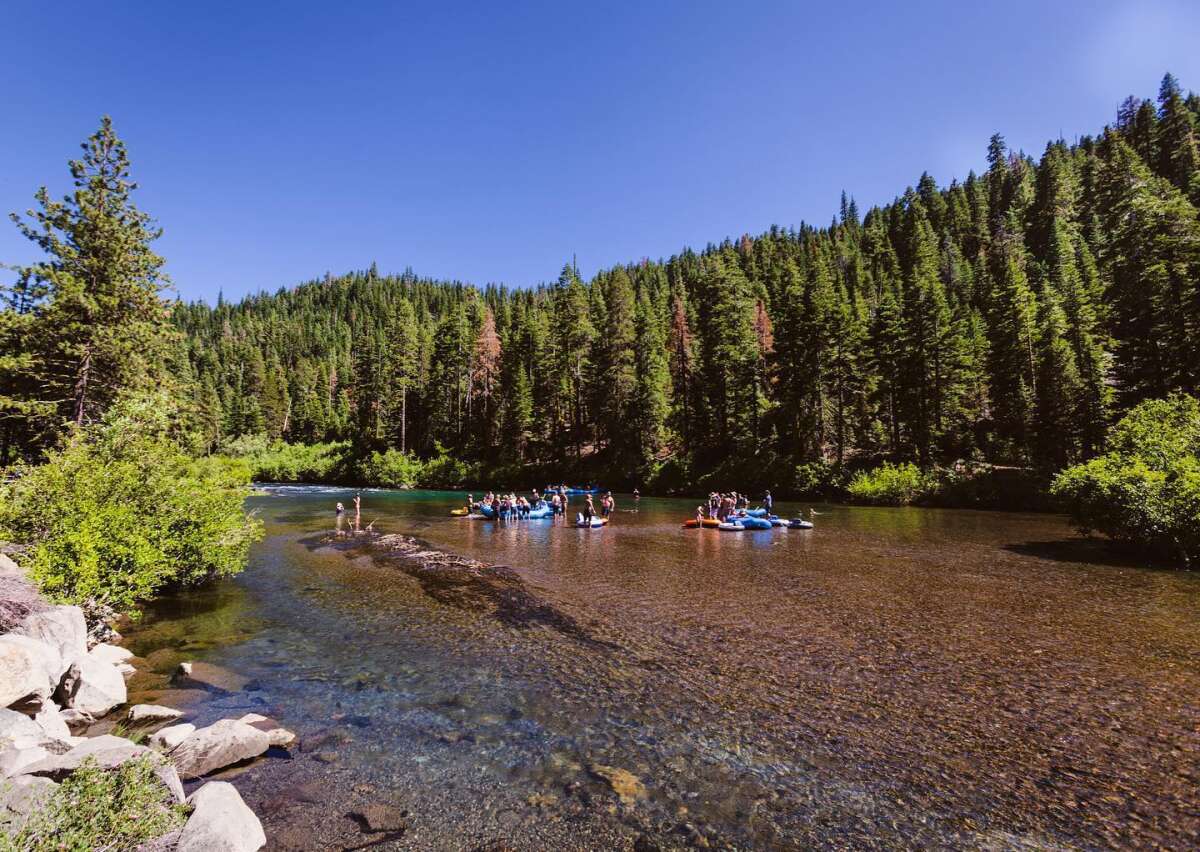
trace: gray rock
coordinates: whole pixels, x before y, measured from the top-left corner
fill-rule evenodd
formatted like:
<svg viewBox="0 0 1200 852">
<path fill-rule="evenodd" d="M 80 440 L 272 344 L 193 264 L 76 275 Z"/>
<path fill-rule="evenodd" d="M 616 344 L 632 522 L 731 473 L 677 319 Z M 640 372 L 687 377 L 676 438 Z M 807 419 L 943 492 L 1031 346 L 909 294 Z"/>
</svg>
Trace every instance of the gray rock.
<svg viewBox="0 0 1200 852">
<path fill-rule="evenodd" d="M 38 744 L 46 736 L 44 731 L 40 725 L 32 719 L 25 715 L 9 709 L 0 709 L 0 747 L 6 744 L 13 744 L 23 740 L 28 740 L 32 744 Z"/>
<path fill-rule="evenodd" d="M 166 706 L 150 704 L 138 704 L 130 707 L 127 716 L 128 722 L 144 724 L 155 722 L 170 721 L 183 716 L 183 712 Z"/>
<path fill-rule="evenodd" d="M 7 707 L 19 702 L 30 702 L 36 705 L 50 697 L 61 673 L 62 663 L 61 656 L 55 648 L 25 635 L 8 634 L 0 637 L 0 706 Z"/>
<path fill-rule="evenodd" d="M 48 737 L 58 740 L 67 740 L 73 735 L 65 719 L 63 719 L 58 705 L 48 699 L 34 717 L 34 721 L 38 724 Z"/>
<path fill-rule="evenodd" d="M 111 735 L 103 735 L 98 737 L 86 739 L 62 755 L 53 755 L 25 768 L 23 773 L 53 778 L 58 780 L 71 774 L 88 758 L 93 758 L 101 769 L 112 769 L 133 758 L 146 754 L 156 754 L 152 750 L 124 738 Z"/>
<path fill-rule="evenodd" d="M 127 662 L 134 657 L 133 652 L 125 648 L 118 646 L 105 643 L 100 643 L 95 646 L 88 652 L 88 656 L 113 665 Z"/>
<path fill-rule="evenodd" d="M 21 828 L 30 815 L 42 806 L 58 785 L 50 779 L 25 775 L 6 780 L 0 781 L 0 834 L 4 831 L 15 833 Z"/>
<path fill-rule="evenodd" d="M 74 660 L 87 654 L 87 631 L 82 609 L 77 606 L 56 606 L 47 610 L 28 614 L 12 633 L 30 637 L 53 647 L 58 653 L 61 659 L 61 668 L 55 678 L 56 682 Z"/>
<path fill-rule="evenodd" d="M 257 713 L 249 713 L 244 715 L 238 720 L 266 733 L 269 738 L 271 746 L 286 748 L 292 745 L 296 739 L 296 735 L 289 730 L 284 728 L 275 720 Z"/>
<path fill-rule="evenodd" d="M 173 799 L 176 803 L 183 803 L 185 800 L 185 793 L 179 776 L 177 770 L 174 765 L 165 761 L 155 768 L 155 774 L 164 785 L 170 792 Z"/>
<path fill-rule="evenodd" d="M 121 674 L 123 678 L 127 680 L 137 673 L 137 669 L 129 663 L 122 663 L 114 664 L 114 668 Z"/>
<path fill-rule="evenodd" d="M 154 733 L 149 739 L 150 745 L 166 751 L 170 751 L 178 746 L 197 730 L 196 725 L 189 723 L 183 723 L 177 725 L 166 727 Z"/>
<path fill-rule="evenodd" d="M 182 776 L 188 779 L 200 777 L 218 769 L 256 757 L 267 751 L 271 744 L 268 734 L 246 723 L 236 720 L 221 720 L 208 727 L 199 729 L 193 733 L 171 752 L 171 758 Z"/>
<path fill-rule="evenodd" d="M 64 675 L 58 691 L 59 698 L 65 706 L 98 716 L 102 716 L 128 699 L 124 677 L 111 665 L 85 656 L 75 660 Z"/>
<path fill-rule="evenodd" d="M 177 852 L 255 852 L 266 844 L 266 838 L 261 823 L 252 811 L 247 807 L 234 787 L 227 782 L 209 782 L 198 789 L 187 801 L 195 807 L 179 838 Z"/>
<path fill-rule="evenodd" d="M 28 768 L 52 756 L 48 750 L 40 745 L 33 745 L 25 748 L 11 747 L 0 753 L 0 777 L 9 778 L 19 775 L 25 774 Z"/>
</svg>

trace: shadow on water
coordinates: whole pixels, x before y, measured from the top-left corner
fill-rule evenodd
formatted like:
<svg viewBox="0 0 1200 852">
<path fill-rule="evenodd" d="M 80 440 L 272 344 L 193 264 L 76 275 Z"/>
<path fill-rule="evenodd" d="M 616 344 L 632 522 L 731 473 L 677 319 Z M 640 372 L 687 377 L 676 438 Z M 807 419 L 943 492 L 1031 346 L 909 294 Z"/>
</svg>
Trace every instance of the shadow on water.
<svg viewBox="0 0 1200 852">
<path fill-rule="evenodd" d="M 1112 542 L 1095 538 L 1075 538 L 1005 544 L 1001 546 L 1004 550 L 1024 556 L 1066 563 L 1078 563 L 1084 566 L 1104 565 L 1108 567 L 1172 571 L 1179 570 L 1182 566 L 1151 556 L 1132 548 L 1123 548 Z"/>
<path fill-rule="evenodd" d="M 528 590 L 519 575 L 508 566 L 490 565 L 436 549 L 427 542 L 408 535 L 385 535 L 364 533 L 354 538 L 339 538 L 326 534 L 307 537 L 299 542 L 311 551 L 326 548 L 338 550 L 351 559 L 365 554 L 398 570 L 417 581 L 426 595 L 437 603 L 465 611 L 491 615 L 506 626 L 524 631 L 539 625 L 594 649 L 615 650 L 619 646 L 592 636 L 576 620 Z"/>
</svg>

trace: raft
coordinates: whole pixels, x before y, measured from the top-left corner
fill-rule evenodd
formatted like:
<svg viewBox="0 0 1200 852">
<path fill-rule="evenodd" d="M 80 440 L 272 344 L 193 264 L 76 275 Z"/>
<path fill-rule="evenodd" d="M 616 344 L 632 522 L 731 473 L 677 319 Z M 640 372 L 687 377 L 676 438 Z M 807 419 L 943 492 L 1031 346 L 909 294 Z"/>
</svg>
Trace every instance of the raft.
<svg viewBox="0 0 1200 852">
<path fill-rule="evenodd" d="M 705 518 L 699 522 L 694 518 L 683 521 L 682 527 L 692 529 L 701 527 L 706 528 L 718 528 L 720 523 L 717 519 L 709 518 Z"/>
<path fill-rule="evenodd" d="M 787 523 L 787 527 L 790 529 L 811 529 L 814 527 L 813 523 L 800 518 L 792 518 Z"/>
<path fill-rule="evenodd" d="M 480 514 L 482 514 L 485 519 L 496 519 L 496 510 L 489 505 L 481 504 L 478 507 Z"/>
<path fill-rule="evenodd" d="M 740 519 L 742 526 L 748 530 L 768 530 L 772 529 L 772 523 L 765 518 L 752 516 L 748 516 Z"/>
<path fill-rule="evenodd" d="M 531 508 L 528 514 L 524 516 L 525 518 L 535 520 L 552 518 L 553 514 L 551 506 L 543 501 L 539 501 L 537 505 Z"/>
<path fill-rule="evenodd" d="M 600 528 L 608 524 L 608 519 L 600 517 L 594 516 L 589 523 L 579 516 L 573 525 L 579 528 Z"/>
<path fill-rule="evenodd" d="M 460 517 L 468 516 L 470 514 L 470 510 L 463 507 L 451 509 L 450 515 Z"/>
<path fill-rule="evenodd" d="M 748 509 L 744 513 L 746 516 L 754 518 L 766 518 L 768 514 L 767 510 L 764 508 Z"/>
<path fill-rule="evenodd" d="M 742 523 L 726 522 L 720 522 L 717 528 L 723 531 L 742 531 L 747 528 Z"/>
<path fill-rule="evenodd" d="M 786 527 L 788 522 L 773 515 L 769 520 L 773 527 Z"/>
<path fill-rule="evenodd" d="M 586 488 L 578 487 L 568 487 L 565 489 L 567 496 L 577 496 L 591 494 L 599 494 L 604 493 L 605 489 L 599 488 Z M 548 486 L 544 489 L 544 493 L 549 494 L 559 493 L 558 487 L 552 486 Z"/>
</svg>

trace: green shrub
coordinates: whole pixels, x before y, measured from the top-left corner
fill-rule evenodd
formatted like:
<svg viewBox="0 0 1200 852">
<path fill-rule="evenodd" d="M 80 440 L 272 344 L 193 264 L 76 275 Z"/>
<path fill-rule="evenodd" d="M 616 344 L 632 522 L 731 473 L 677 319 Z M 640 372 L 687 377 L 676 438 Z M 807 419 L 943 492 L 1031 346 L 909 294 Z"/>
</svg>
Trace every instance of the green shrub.
<svg viewBox="0 0 1200 852">
<path fill-rule="evenodd" d="M 364 483 L 376 486 L 391 488 L 411 488 L 423 481 L 426 466 L 416 456 L 393 449 L 389 449 L 384 452 L 373 452 L 358 465 L 359 475 Z"/>
<path fill-rule="evenodd" d="M 292 483 L 302 482 L 319 483 L 335 481 L 346 478 L 349 472 L 349 443 L 291 444 L 281 441 L 269 442 L 262 436 L 243 436 L 222 448 L 226 456 L 242 460 L 250 466 L 253 481 Z"/>
<path fill-rule="evenodd" d="M 43 592 L 56 601 L 128 610 L 169 584 L 188 584 L 239 572 L 244 565 L 250 544 L 261 534 L 261 524 L 243 511 L 246 467 L 223 459 L 191 459 L 169 435 L 170 407 L 158 398 L 121 403 L 100 423 L 72 432 L 62 449 L 49 452 L 45 464 L 18 468 L 14 480 L 0 489 L 0 536 L 29 545 L 21 560 Z"/>
<path fill-rule="evenodd" d="M 438 443 L 435 447 L 435 455 L 424 463 L 424 468 L 418 482 L 423 486 L 455 488 L 468 484 L 474 484 L 480 482 L 482 470 L 481 465 L 468 463 L 454 457 Z"/>
<path fill-rule="evenodd" d="M 853 499 L 867 503 L 882 505 L 907 505 L 936 491 L 936 479 L 930 474 L 923 473 L 915 464 L 907 463 L 896 465 L 886 462 L 872 471 L 861 471 L 855 474 L 846 489 Z"/>
<path fill-rule="evenodd" d="M 1146 401 L 1129 412 L 1109 433 L 1110 453 L 1062 472 L 1054 479 L 1050 492 L 1066 501 L 1072 517 L 1084 532 L 1100 531 L 1118 543 L 1134 545 L 1189 563 L 1200 551 L 1200 402 L 1186 395 L 1175 395 L 1165 400 Z"/>
<path fill-rule="evenodd" d="M 172 831 L 185 823 L 188 806 L 173 803 L 167 789 L 153 772 L 161 758 L 146 756 L 125 762 L 115 771 L 103 771 L 91 757 L 64 781 L 16 832 L 0 834 L 0 852 L 89 852 L 96 849 L 129 850 Z"/>
</svg>

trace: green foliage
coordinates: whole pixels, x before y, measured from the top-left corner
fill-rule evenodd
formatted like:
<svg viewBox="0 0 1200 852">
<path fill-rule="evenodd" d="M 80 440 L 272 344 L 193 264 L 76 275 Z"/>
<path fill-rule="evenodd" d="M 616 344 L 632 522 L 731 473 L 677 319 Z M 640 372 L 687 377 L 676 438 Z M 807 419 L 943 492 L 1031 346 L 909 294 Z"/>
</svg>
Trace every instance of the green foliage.
<svg viewBox="0 0 1200 852">
<path fill-rule="evenodd" d="M 1098 531 L 1123 544 L 1147 548 L 1152 552 L 1190 564 L 1200 553 L 1200 401 L 1180 393 L 1163 400 L 1151 400 L 1138 405 L 1115 426 L 1110 435 L 1110 453 L 1061 472 L 1053 481 L 1052 493 L 1067 501 L 1072 517 L 1085 532 Z"/>
<path fill-rule="evenodd" d="M 912 463 L 893 464 L 885 463 L 871 471 L 861 471 L 854 475 L 847 487 L 847 491 L 853 499 L 866 503 L 882 505 L 908 505 L 933 493 L 937 487 L 936 477 L 926 473 Z"/>
<path fill-rule="evenodd" d="M 361 480 L 372 485 L 390 488 L 411 488 L 421 483 L 424 477 L 426 466 L 416 456 L 394 449 L 389 449 L 383 452 L 374 451 L 360 463 L 359 469 Z"/>
<path fill-rule="evenodd" d="M 167 282 L 161 271 L 163 261 L 149 246 L 161 235 L 150 217 L 132 205 L 131 194 L 135 188 L 125 147 L 113 130 L 109 117 L 103 117 L 100 128 L 82 146 L 84 156 L 69 163 L 75 191 L 56 201 L 44 186 L 34 195 L 40 209 L 28 211 L 28 219 L 11 216 L 21 233 L 45 252 L 45 260 L 19 269 L 16 284 L 0 289 L 0 295 L 13 315 L 21 317 L 16 357 L 5 363 L 5 377 L 0 389 L 0 466 L 8 463 L 13 449 L 30 458 L 56 439 L 67 422 L 82 425 L 99 418 L 122 392 L 165 377 L 162 367 L 168 348 L 168 315 L 159 293 Z M 0 323 L 0 337 L 12 329 L 13 316 Z"/>
<path fill-rule="evenodd" d="M 104 771 L 90 757 L 52 793 L 43 807 L 34 812 L 19 830 L 11 834 L 0 834 L 0 852 L 88 852 L 99 849 L 120 851 L 133 849 L 142 843 L 157 838 L 181 826 L 186 820 L 188 807 L 173 802 L 167 789 L 153 772 L 161 757 L 145 756 L 125 762 L 115 771 Z"/>
<path fill-rule="evenodd" d="M 260 534 L 261 524 L 244 513 L 245 468 L 219 459 L 195 459 L 184 453 L 172 435 L 172 405 L 162 396 L 129 399 L 113 407 L 101 422 L 71 431 L 62 449 L 49 451 L 44 465 L 17 467 L 15 478 L 0 491 L 0 535 L 30 545 L 22 560 L 43 592 L 59 602 L 103 604 L 126 611 L 170 584 L 195 584 L 212 577 L 232 575 L 243 569 L 249 546 Z"/>
<path fill-rule="evenodd" d="M 258 482 L 299 483 L 316 483 L 333 482 L 348 479 L 351 467 L 349 442 L 307 444 L 291 444 L 280 441 L 272 441 L 262 434 L 242 436 L 224 445 L 221 450 L 223 455 L 241 461 L 249 466 L 251 480 Z"/>
</svg>

